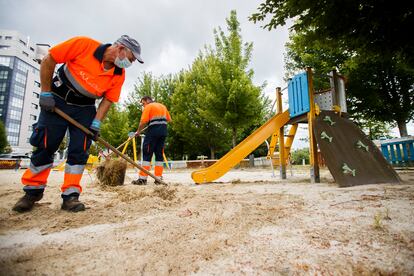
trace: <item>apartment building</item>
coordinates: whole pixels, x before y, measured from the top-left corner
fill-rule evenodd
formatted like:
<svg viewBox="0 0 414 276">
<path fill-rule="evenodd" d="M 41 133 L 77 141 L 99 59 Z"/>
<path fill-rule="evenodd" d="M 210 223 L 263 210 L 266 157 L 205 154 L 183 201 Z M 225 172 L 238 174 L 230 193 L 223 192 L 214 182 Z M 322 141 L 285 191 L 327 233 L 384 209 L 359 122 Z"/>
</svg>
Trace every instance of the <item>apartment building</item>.
<svg viewBox="0 0 414 276">
<path fill-rule="evenodd" d="M 32 147 L 29 143 L 29 138 L 32 131 L 32 125 L 37 121 L 40 111 L 39 103 L 40 87 L 40 61 L 47 53 L 50 46 L 46 44 L 36 44 L 30 41 L 30 38 L 23 35 L 16 31 L 0 30 L 0 118 L 3 122 L 5 126 L 8 141 L 12 148 L 13 152 L 23 153 L 27 153 L 31 151 Z"/>
</svg>

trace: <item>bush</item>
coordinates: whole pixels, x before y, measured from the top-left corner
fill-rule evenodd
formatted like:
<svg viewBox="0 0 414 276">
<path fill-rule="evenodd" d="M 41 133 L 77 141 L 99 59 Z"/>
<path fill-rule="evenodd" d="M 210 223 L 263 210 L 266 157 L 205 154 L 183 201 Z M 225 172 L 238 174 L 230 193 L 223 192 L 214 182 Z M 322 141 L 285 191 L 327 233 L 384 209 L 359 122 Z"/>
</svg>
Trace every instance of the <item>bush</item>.
<svg viewBox="0 0 414 276">
<path fill-rule="evenodd" d="M 291 160 L 292 164 L 299 165 L 301 165 L 303 161 L 301 160 L 305 159 L 305 164 L 309 164 L 309 148 L 302 148 L 304 149 L 299 149 L 292 152 L 291 155 Z"/>
</svg>

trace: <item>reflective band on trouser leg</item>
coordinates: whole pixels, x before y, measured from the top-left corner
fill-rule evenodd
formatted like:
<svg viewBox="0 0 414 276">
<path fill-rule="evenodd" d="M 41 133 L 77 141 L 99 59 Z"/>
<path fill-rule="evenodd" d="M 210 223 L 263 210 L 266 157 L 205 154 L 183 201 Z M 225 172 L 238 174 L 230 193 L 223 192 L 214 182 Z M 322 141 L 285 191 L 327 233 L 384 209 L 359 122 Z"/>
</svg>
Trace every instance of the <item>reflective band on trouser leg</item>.
<svg viewBox="0 0 414 276">
<path fill-rule="evenodd" d="M 32 163 L 30 163 L 30 165 L 28 169 L 27 168 L 21 179 L 23 185 L 25 185 L 24 189 L 44 189 L 46 185 L 48 176 L 49 176 L 51 169 L 51 168 L 53 164 L 48 164 L 40 166 L 36 166 Z"/>
<path fill-rule="evenodd" d="M 142 162 L 141 166 L 148 171 L 151 169 L 151 163 L 148 161 L 142 161 Z M 139 175 L 139 179 L 147 179 L 147 174 L 140 170 Z"/>
<path fill-rule="evenodd" d="M 163 170 L 163 162 L 161 161 L 156 161 L 155 164 L 155 169 L 154 167 L 155 175 L 155 176 L 160 177 L 162 176 Z"/>
<path fill-rule="evenodd" d="M 85 166 L 86 165 L 73 165 L 65 164 L 65 169 L 64 182 L 61 188 L 62 194 L 64 195 L 68 195 L 72 193 L 76 193 L 80 194 L 82 191 L 82 187 L 81 189 L 80 183 L 83 173 Z"/>
</svg>

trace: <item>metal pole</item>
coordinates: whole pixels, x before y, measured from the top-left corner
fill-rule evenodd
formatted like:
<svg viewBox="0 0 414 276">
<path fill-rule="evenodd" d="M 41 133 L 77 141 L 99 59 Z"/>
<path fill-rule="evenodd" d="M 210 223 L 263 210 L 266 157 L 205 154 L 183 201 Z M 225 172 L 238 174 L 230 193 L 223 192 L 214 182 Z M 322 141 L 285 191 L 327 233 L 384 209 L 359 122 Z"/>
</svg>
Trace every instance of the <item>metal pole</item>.
<svg viewBox="0 0 414 276">
<path fill-rule="evenodd" d="M 284 137 L 284 126 L 281 126 L 279 130 L 279 155 L 280 175 L 281 179 L 286 179 L 286 158 L 285 154 Z M 282 105 L 282 97 L 281 88 L 277 86 L 276 90 L 277 102 L 277 113 L 280 114 L 283 112 Z"/>
<path fill-rule="evenodd" d="M 317 145 L 314 133 L 314 129 L 315 107 L 314 98 L 313 79 L 312 75 L 313 73 L 311 67 L 307 67 L 307 71 L 308 87 L 310 106 L 310 110 L 308 113 L 308 127 L 309 131 L 310 153 L 310 173 L 311 183 L 320 183 L 319 167 L 318 162 L 318 154 L 317 156 L 318 150 Z"/>
</svg>

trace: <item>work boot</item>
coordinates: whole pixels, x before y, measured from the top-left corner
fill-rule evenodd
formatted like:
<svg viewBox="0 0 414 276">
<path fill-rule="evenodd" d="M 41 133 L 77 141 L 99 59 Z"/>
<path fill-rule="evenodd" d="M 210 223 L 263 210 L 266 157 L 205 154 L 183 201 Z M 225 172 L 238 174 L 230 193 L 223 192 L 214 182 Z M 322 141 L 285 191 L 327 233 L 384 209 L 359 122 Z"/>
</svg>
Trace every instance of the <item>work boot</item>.
<svg viewBox="0 0 414 276">
<path fill-rule="evenodd" d="M 29 211 L 33 208 L 35 202 L 36 202 L 42 199 L 43 195 L 43 193 L 41 193 L 34 195 L 26 193 L 24 196 L 19 199 L 12 209 L 12 210 L 20 213 L 24 212 Z"/>
<path fill-rule="evenodd" d="M 154 184 L 157 185 L 161 185 L 164 183 L 160 182 L 164 179 L 163 178 L 162 176 L 158 176 L 160 177 L 156 177 L 160 180 L 155 180 Z"/>
<path fill-rule="evenodd" d="M 132 184 L 137 185 L 145 185 L 147 184 L 147 180 L 145 179 L 139 179 L 132 181 Z"/>
<path fill-rule="evenodd" d="M 63 202 L 61 206 L 61 209 L 72 212 L 77 212 L 86 210 L 85 209 L 85 205 L 81 202 L 79 201 L 78 196 L 69 196 L 63 198 Z"/>
</svg>

